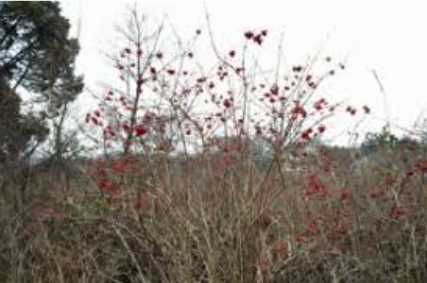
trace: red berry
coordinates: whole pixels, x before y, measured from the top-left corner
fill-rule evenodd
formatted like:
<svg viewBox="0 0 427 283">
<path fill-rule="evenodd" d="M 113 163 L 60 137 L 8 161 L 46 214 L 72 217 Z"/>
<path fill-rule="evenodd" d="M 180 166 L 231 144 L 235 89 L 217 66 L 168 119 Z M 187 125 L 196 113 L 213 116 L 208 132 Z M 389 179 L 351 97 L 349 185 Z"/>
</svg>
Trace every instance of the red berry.
<svg viewBox="0 0 427 283">
<path fill-rule="evenodd" d="M 245 38 L 248 40 L 252 39 L 254 37 L 254 33 L 252 31 L 248 31 L 244 33 Z"/>
<path fill-rule="evenodd" d="M 140 125 L 136 127 L 135 130 L 136 136 L 139 137 L 147 134 L 148 132 L 148 130 L 144 127 L 141 125 Z"/>
</svg>

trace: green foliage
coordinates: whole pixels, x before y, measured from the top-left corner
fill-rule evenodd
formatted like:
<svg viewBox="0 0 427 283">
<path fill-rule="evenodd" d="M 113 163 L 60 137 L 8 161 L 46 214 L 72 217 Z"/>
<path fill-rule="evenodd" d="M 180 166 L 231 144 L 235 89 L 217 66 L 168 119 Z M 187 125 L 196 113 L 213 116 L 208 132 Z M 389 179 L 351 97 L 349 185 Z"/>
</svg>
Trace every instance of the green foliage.
<svg viewBox="0 0 427 283">
<path fill-rule="evenodd" d="M 383 150 L 389 150 L 393 149 L 397 147 L 399 143 L 399 139 L 392 133 L 389 127 L 383 127 L 381 132 L 375 133 L 368 133 L 366 136 L 364 141 L 361 146 L 362 153 L 365 155 L 369 155 Z"/>
<path fill-rule="evenodd" d="M 11 159 L 15 158 L 22 152 L 28 149 L 28 144 L 32 141 L 43 141 L 49 131 L 46 126 L 48 120 L 60 116 L 62 107 L 76 98 L 83 88 L 83 78 L 74 76 L 75 59 L 79 51 L 78 41 L 68 37 L 70 26 L 68 20 L 61 15 L 61 10 L 58 2 L 0 2 L 0 100 L 9 102 L 12 107 L 2 104 L 1 127 L 0 151 L 2 156 L 7 156 Z M 30 104 L 41 111 L 32 111 L 31 116 L 22 112 L 20 94 L 24 92 L 30 94 Z"/>
<path fill-rule="evenodd" d="M 29 145 L 43 141 L 48 132 L 43 122 L 39 120 L 35 117 L 30 115 L 21 115 L 20 108 L 21 99 L 10 88 L 4 79 L 0 79 L 0 162 L 2 163 L 8 160 L 14 160 L 18 158 L 20 153 L 22 153 L 25 149 L 29 154 L 33 148 Z"/>
</svg>

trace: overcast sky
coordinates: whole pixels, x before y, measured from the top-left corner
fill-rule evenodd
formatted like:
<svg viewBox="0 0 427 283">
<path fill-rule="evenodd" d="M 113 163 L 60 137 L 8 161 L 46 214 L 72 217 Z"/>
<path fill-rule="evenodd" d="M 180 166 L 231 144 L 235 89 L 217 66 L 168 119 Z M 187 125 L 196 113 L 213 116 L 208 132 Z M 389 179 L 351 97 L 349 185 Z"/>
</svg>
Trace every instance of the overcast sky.
<svg viewBox="0 0 427 283">
<path fill-rule="evenodd" d="M 376 130 L 383 125 L 382 119 L 386 119 L 385 101 L 371 70 L 376 71 L 384 87 L 387 97 L 388 111 L 391 121 L 397 125 L 410 128 L 419 116 L 427 112 L 427 40 L 426 36 L 427 18 L 427 5 L 422 2 L 403 1 L 399 2 L 373 1 L 360 2 L 340 1 L 333 2 L 315 1 L 311 2 L 301 1 L 206 1 L 211 17 L 213 30 L 220 46 L 233 42 L 246 30 L 266 28 L 271 32 L 268 41 L 277 45 L 280 33 L 284 34 L 284 53 L 288 62 L 298 62 L 320 50 L 325 54 L 329 54 L 335 58 L 347 58 L 347 68 L 345 74 L 337 77 L 331 85 L 331 92 L 335 92 L 338 99 L 345 98 L 359 105 L 364 104 L 370 105 L 373 110 L 372 118 L 364 123 L 364 129 Z M 78 59 L 78 71 L 84 74 L 87 87 L 92 90 L 101 92 L 100 83 L 111 81 L 113 72 L 102 53 L 112 51 L 111 44 L 116 33 L 114 26 L 124 19 L 127 7 L 134 2 L 80 1 L 82 2 L 62 2 L 64 15 L 70 19 L 73 27 L 71 36 L 77 36 L 79 23 L 80 27 L 79 39 L 82 49 Z M 180 34 L 184 37 L 199 27 L 206 27 L 203 2 L 167 1 L 138 1 L 139 10 L 158 22 L 166 14 Z M 77 107 L 82 111 L 86 102 Z"/>
</svg>

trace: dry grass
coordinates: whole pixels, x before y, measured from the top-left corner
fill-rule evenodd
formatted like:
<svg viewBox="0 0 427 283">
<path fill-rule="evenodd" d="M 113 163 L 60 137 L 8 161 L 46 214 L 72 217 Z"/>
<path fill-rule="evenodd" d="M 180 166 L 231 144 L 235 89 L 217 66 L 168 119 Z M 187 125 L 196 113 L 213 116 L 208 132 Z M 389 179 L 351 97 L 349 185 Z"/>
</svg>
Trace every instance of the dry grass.
<svg viewBox="0 0 427 283">
<path fill-rule="evenodd" d="M 237 154 L 233 163 L 224 165 L 222 155 L 192 157 L 181 161 L 160 158 L 148 166 L 144 157 L 132 159 L 121 172 L 114 171 L 114 164 L 106 162 L 102 165 L 120 189 L 101 194 L 97 187 L 97 180 L 90 175 L 79 173 L 74 176 L 71 189 L 65 197 L 51 196 L 40 192 L 52 190 L 53 180 L 46 174 L 31 181 L 38 186 L 27 188 L 37 192 L 18 215 L 4 205 L 1 217 L 2 230 L 1 239 L 0 274 L 1 282 L 423 282 L 427 278 L 426 219 L 426 185 L 418 173 L 408 177 L 403 167 L 396 171 L 383 167 L 368 175 L 356 175 L 344 164 L 332 161 L 333 167 L 325 169 L 324 156 L 317 156 L 317 162 L 302 163 L 304 170 L 292 173 L 280 171 L 277 161 L 268 167 L 261 166 L 243 155 Z"/>
</svg>

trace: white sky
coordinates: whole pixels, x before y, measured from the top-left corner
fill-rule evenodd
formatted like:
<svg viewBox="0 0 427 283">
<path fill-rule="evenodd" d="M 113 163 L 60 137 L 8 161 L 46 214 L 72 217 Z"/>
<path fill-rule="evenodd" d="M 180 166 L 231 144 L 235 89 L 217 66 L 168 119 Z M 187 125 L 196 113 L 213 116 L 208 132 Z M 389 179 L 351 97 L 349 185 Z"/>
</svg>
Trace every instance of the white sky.
<svg viewBox="0 0 427 283">
<path fill-rule="evenodd" d="M 333 2 L 315 1 L 311 2 L 265 1 L 206 1 L 211 17 L 213 30 L 219 46 L 229 46 L 242 36 L 243 30 L 267 28 L 270 32 L 268 40 L 272 46 L 277 45 L 280 33 L 284 32 L 284 43 L 285 61 L 298 63 L 321 49 L 323 53 L 340 58 L 348 57 L 348 67 L 345 74 L 336 77 L 329 88 L 338 99 L 346 98 L 357 105 L 368 104 L 373 110 L 373 117 L 364 123 L 363 128 L 376 130 L 383 125 L 375 118 L 386 118 L 384 99 L 371 71 L 375 68 L 385 88 L 391 121 L 401 126 L 410 128 L 421 113 L 427 113 L 427 39 L 426 35 L 427 21 L 427 3 L 404 1 L 399 2 L 373 1 L 361 2 L 339 1 Z M 96 92 L 101 93 L 100 82 L 110 82 L 114 73 L 101 52 L 112 52 L 111 44 L 114 40 L 115 32 L 114 25 L 125 19 L 126 4 L 131 6 L 133 2 L 80 1 L 82 2 L 62 2 L 64 15 L 71 20 L 73 27 L 71 36 L 76 36 L 79 19 L 81 24 L 79 39 L 82 49 L 78 59 L 78 71 L 84 74 L 87 87 Z M 138 7 L 140 11 L 159 21 L 166 14 L 173 23 L 179 33 L 184 36 L 192 34 L 197 27 L 206 27 L 203 2 L 167 1 L 138 1 Z M 81 111 L 87 103 L 83 98 L 78 106 Z"/>
</svg>

